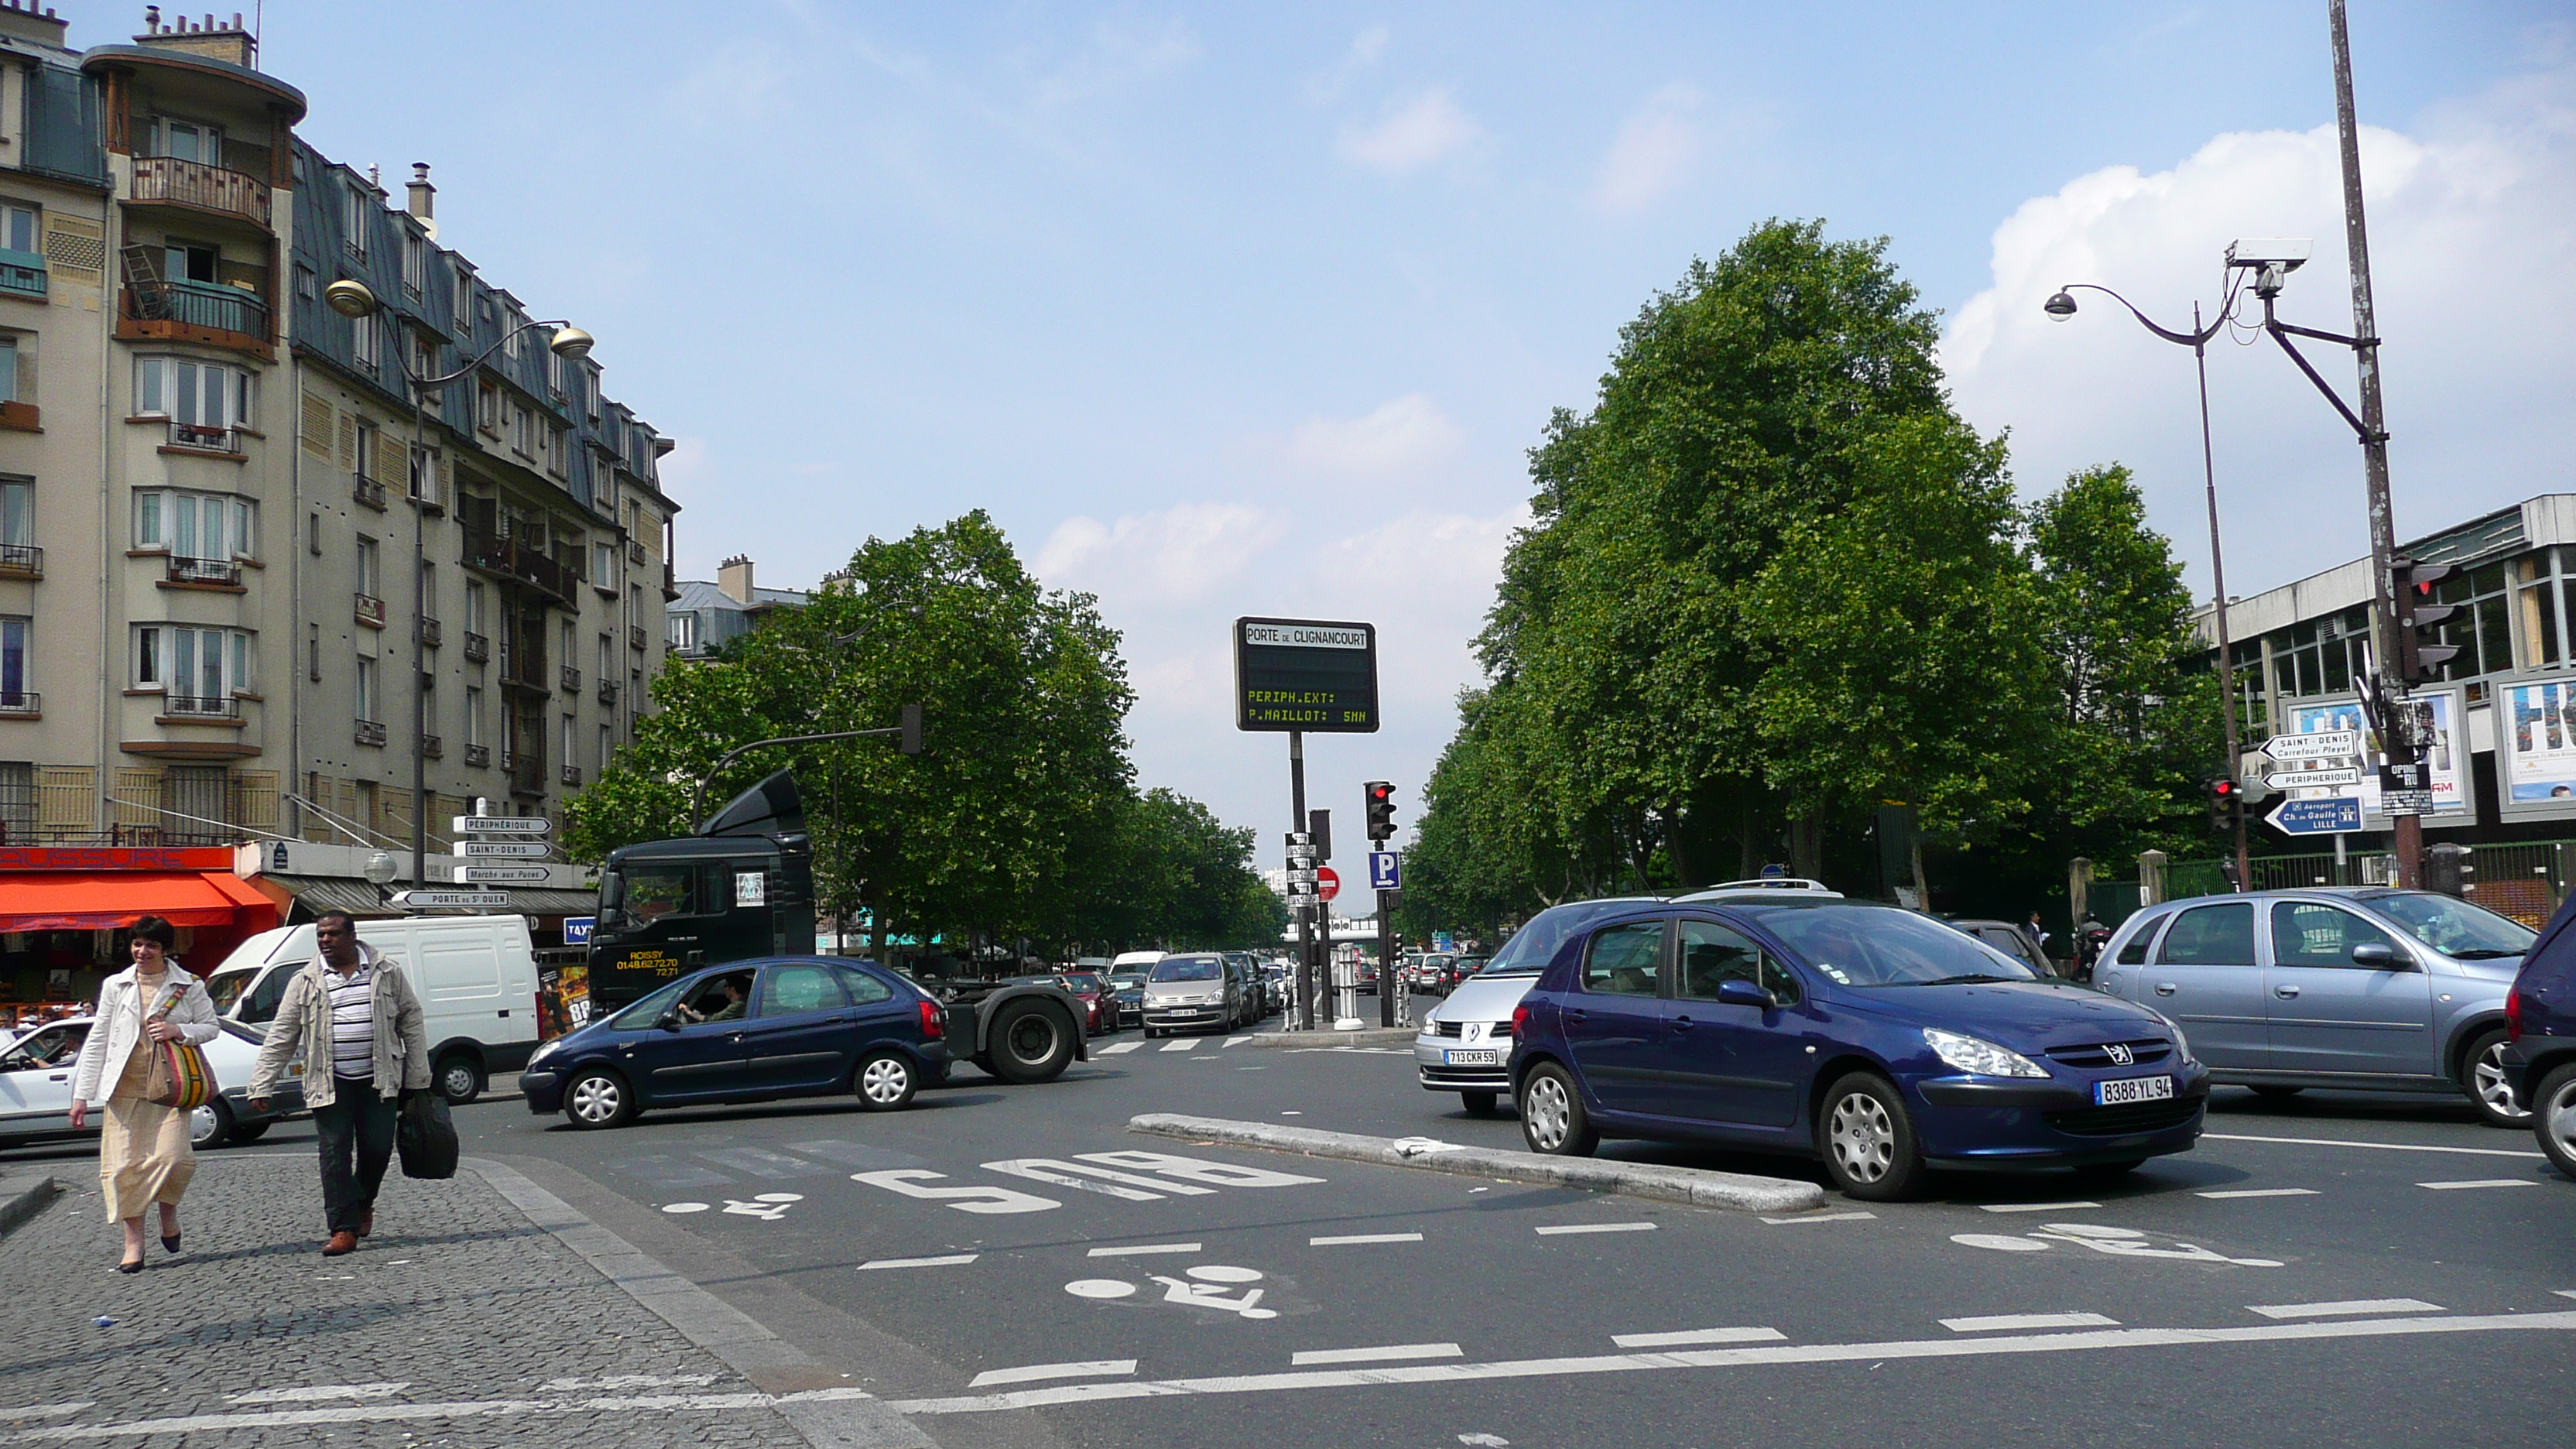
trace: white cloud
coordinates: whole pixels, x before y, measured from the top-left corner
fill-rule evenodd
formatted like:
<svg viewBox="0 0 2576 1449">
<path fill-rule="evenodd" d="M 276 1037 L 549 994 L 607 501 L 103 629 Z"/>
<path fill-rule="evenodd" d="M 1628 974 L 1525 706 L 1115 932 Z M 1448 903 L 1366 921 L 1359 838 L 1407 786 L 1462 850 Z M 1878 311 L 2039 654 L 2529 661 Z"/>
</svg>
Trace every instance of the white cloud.
<svg viewBox="0 0 2576 1449">
<path fill-rule="evenodd" d="M 1289 437 L 1286 452 L 1296 464 L 1332 473 L 1360 477 L 1386 477 L 1425 467 L 1453 454 L 1462 440 L 1460 428 L 1424 393 L 1411 393 L 1393 399 L 1357 419 L 1316 418 L 1299 425 Z"/>
<path fill-rule="evenodd" d="M 1348 128 L 1342 134 L 1338 149 L 1347 161 L 1390 175 L 1405 175 L 1461 154 L 1482 136 L 1481 128 L 1454 102 L 1447 88 L 1429 90 L 1401 104 L 1393 105 L 1374 126 Z"/>
<path fill-rule="evenodd" d="M 1161 512 L 1122 517 L 1108 525 L 1086 516 L 1071 517 L 1059 525 L 1036 555 L 1035 570 L 1057 586 L 1078 588 L 1118 603 L 1190 603 L 1204 598 L 1220 584 L 1239 577 L 1286 531 L 1284 518 L 1246 503 L 1187 503 Z"/>
<path fill-rule="evenodd" d="M 1640 211 L 1687 182 L 1702 148 L 1702 135 L 1695 118 L 1701 102 L 1700 92 L 1686 85 L 1672 85 L 1653 94 L 1629 116 L 1601 162 L 1590 198 L 1603 212 L 1628 213 Z"/>
<path fill-rule="evenodd" d="M 1335 64 L 1309 78 L 1305 87 L 1307 98 L 1312 104 L 1323 105 L 1338 99 L 1356 77 L 1377 65 L 1382 58 L 1391 36 L 1388 27 L 1383 24 L 1375 24 L 1364 29 L 1354 38 L 1348 50 Z"/>
<path fill-rule="evenodd" d="M 2338 332 L 2351 330 L 2336 133 L 2328 128 L 2220 135 L 2167 171 L 2106 167 L 2023 204 L 1993 234 L 1993 285 L 1959 308 L 1942 350 L 1958 406 L 1984 429 L 2012 428 L 2017 474 L 2030 493 L 2089 463 L 2121 460 L 2137 468 L 2157 524 L 2176 539 L 2203 596 L 2208 582 L 2193 367 L 2188 352 L 2147 335 L 2109 297 L 2078 291 L 2080 315 L 2052 325 L 2039 304 L 2063 283 L 2111 285 L 2168 328 L 2189 327 L 2193 300 L 2216 303 L 2222 250 L 2233 237 L 2313 237 L 2316 258 L 2293 276 L 2279 306 L 2284 321 Z M 2576 421 L 2576 345 L 2566 326 L 2576 300 L 2576 70 L 2560 64 L 2431 114 L 2412 134 L 2365 127 L 2362 153 L 2399 537 L 2429 532 L 2532 495 L 2571 488 L 2564 441 Z M 2349 429 L 2268 339 L 2223 335 L 2209 347 L 2210 394 L 2231 592 L 2245 596 L 2347 561 L 2367 551 L 2358 451 Z M 2300 344 L 2347 401 L 2356 393 L 2351 354 L 2328 343 Z"/>
<path fill-rule="evenodd" d="M 1117 92 L 1134 83 L 1186 65 L 1201 54 L 1197 37 L 1184 20 L 1174 17 L 1154 26 L 1123 19 L 1104 19 L 1095 25 L 1090 44 L 1037 84 L 1032 99 L 1041 107 L 1067 104 Z"/>
</svg>

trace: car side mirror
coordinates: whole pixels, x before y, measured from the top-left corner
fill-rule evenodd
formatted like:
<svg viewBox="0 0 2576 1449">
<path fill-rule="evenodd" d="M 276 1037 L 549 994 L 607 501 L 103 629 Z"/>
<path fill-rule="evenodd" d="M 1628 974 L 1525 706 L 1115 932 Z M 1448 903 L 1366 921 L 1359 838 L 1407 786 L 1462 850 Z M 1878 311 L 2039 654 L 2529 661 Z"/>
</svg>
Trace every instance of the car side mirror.
<svg viewBox="0 0 2576 1449">
<path fill-rule="evenodd" d="M 676 1032 L 680 1030 L 685 1023 L 677 1010 L 673 1010 L 664 1014 L 656 1023 L 659 1028 L 667 1031 Z"/>
<path fill-rule="evenodd" d="M 1724 980 L 1719 985 L 1717 1000 L 1720 1004 L 1771 1009 L 1777 1004 L 1772 994 L 1755 983 L 1738 978 Z"/>
<path fill-rule="evenodd" d="M 2351 947 L 2350 958 L 2355 965 L 2374 969 L 2391 970 L 2405 970 L 2411 963 L 2387 942 L 2364 942 Z"/>
</svg>

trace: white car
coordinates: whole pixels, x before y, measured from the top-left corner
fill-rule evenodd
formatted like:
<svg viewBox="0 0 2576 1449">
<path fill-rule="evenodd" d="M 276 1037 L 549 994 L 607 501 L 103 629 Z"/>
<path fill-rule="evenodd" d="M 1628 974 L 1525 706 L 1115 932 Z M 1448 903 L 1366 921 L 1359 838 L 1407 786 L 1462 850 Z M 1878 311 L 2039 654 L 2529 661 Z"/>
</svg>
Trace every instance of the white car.
<svg viewBox="0 0 2576 1449">
<path fill-rule="evenodd" d="M 0 1049 L 0 1147 L 96 1138 L 104 1114 L 93 1114 L 84 1130 L 73 1130 L 68 1119 L 78 1055 L 94 1019 L 76 1016 L 29 1029 Z M 219 1088 L 217 1098 L 195 1111 L 192 1136 L 198 1151 L 257 1140 L 274 1122 L 304 1111 L 300 1080 L 281 1081 L 266 1115 L 252 1112 L 245 1095 L 262 1040 L 259 1030 L 226 1020 L 217 1036 L 202 1047 Z"/>
</svg>

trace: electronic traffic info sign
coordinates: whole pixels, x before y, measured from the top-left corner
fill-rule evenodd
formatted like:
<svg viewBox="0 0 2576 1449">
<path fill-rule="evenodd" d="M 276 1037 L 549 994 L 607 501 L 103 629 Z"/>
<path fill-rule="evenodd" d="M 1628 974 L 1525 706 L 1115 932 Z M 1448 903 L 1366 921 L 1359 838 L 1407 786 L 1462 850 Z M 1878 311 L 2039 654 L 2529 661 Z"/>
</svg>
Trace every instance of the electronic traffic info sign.
<svg viewBox="0 0 2576 1449">
<path fill-rule="evenodd" d="M 1377 732 L 1379 724 L 1375 631 L 1372 624 L 1246 617 L 1235 624 L 1235 662 L 1238 729 L 1246 731 L 1293 732 Z"/>
</svg>

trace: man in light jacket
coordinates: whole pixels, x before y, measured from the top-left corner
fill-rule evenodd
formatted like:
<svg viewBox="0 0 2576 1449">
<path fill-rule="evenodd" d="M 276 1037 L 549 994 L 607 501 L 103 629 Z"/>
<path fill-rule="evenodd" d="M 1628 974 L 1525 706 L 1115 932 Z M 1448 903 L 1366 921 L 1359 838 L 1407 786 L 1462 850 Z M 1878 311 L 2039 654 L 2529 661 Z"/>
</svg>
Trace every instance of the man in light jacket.
<svg viewBox="0 0 2576 1449">
<path fill-rule="evenodd" d="M 395 1146 L 397 1105 L 404 1094 L 427 1090 L 431 1082 L 423 1008 L 401 966 L 358 939 L 353 920 L 346 912 L 324 913 L 316 922 L 318 957 L 289 983 L 266 1035 L 247 1094 L 256 1110 L 265 1112 L 275 1081 L 300 1048 L 305 1053 L 304 1092 L 316 1123 L 329 1238 L 321 1251 L 328 1257 L 350 1253 L 372 1231 L 374 1202 Z"/>
</svg>

